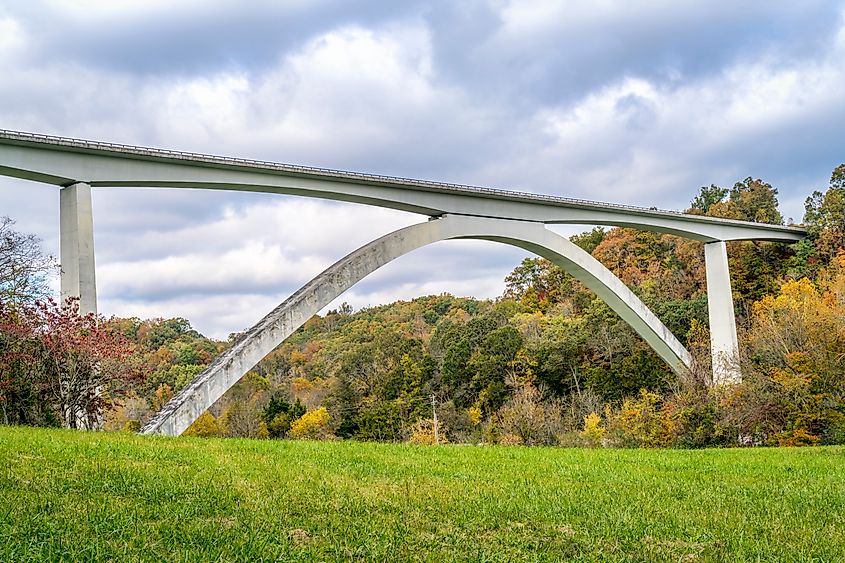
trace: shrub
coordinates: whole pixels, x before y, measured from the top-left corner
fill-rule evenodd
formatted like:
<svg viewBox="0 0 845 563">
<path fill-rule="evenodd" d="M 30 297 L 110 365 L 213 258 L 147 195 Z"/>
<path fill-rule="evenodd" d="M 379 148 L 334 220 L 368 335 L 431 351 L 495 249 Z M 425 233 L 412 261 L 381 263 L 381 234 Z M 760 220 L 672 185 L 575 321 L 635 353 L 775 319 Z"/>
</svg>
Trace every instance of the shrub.
<svg viewBox="0 0 845 563">
<path fill-rule="evenodd" d="M 430 445 L 443 444 L 450 443 L 442 425 L 438 423 L 437 434 L 437 438 L 435 441 L 435 425 L 433 419 L 428 418 L 418 420 L 412 427 L 409 441 L 415 444 Z"/>
<path fill-rule="evenodd" d="M 584 423 L 583 428 L 580 434 L 589 446 L 596 447 L 602 445 L 602 441 L 607 431 L 607 429 L 603 426 L 601 416 L 595 412 L 593 412 L 584 417 Z"/>
<path fill-rule="evenodd" d="M 205 437 L 219 436 L 221 433 L 217 420 L 211 413 L 205 412 L 193 422 L 183 434 L 184 436 Z"/>
<path fill-rule="evenodd" d="M 299 439 L 326 439 L 334 437 L 331 430 L 329 413 L 325 407 L 320 408 L 307 412 L 298 419 L 292 423 L 288 435 L 290 438 Z"/>
<path fill-rule="evenodd" d="M 542 401 L 541 392 L 531 383 L 527 381 L 515 382 L 511 382 L 515 388 L 511 399 L 495 413 L 494 422 L 501 430 L 502 436 L 499 440 L 499 444 L 509 436 L 517 437 L 521 443 L 528 445 L 552 445 L 557 443 L 557 436 L 562 430 L 562 412 L 560 406 L 554 402 L 549 403 Z"/>
<path fill-rule="evenodd" d="M 618 445 L 633 447 L 664 447 L 670 444 L 677 425 L 671 405 L 664 408 L 660 407 L 661 395 L 642 389 L 637 398 L 625 398 L 619 410 L 615 412 L 608 410 L 609 425 Z"/>
<path fill-rule="evenodd" d="M 276 438 L 284 438 L 290 429 L 292 422 L 302 416 L 306 411 L 305 407 L 298 398 L 294 403 L 290 403 L 285 397 L 280 394 L 275 394 L 269 401 L 260 414 L 261 421 L 265 426 L 269 437 Z"/>
</svg>

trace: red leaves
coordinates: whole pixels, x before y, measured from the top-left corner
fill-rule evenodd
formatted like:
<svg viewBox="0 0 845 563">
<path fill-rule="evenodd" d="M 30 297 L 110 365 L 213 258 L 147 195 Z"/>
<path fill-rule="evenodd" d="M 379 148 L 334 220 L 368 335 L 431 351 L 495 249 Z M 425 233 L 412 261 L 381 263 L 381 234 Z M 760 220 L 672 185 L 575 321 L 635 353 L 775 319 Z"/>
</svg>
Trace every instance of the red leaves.
<svg viewBox="0 0 845 563">
<path fill-rule="evenodd" d="M 132 351 L 132 345 L 113 325 L 113 321 L 94 314 L 78 315 L 78 299 L 69 299 L 60 305 L 49 299 L 35 304 L 12 304 L 0 302 L 0 369 L 5 385 L 0 388 L 0 396 L 27 402 L 15 406 L 20 420 L 11 422 L 35 423 L 27 413 L 47 409 L 68 426 L 76 426 L 80 419 L 96 420 L 110 404 L 110 397 L 122 395 L 128 383 L 140 375 L 127 360 Z"/>
</svg>

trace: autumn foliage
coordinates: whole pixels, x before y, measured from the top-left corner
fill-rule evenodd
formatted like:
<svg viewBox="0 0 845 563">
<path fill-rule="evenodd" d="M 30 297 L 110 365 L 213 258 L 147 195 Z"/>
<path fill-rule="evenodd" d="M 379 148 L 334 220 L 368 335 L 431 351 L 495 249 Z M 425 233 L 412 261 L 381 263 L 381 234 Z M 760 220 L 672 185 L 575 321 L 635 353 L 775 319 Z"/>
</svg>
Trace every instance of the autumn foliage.
<svg viewBox="0 0 845 563">
<path fill-rule="evenodd" d="M 497 301 L 434 295 L 353 312 L 349 305 L 312 318 L 265 358 L 187 430 L 190 435 L 266 438 L 345 439 L 434 443 L 434 415 L 438 420 L 438 443 L 692 448 L 749 445 L 799 445 L 845 443 L 845 194 L 845 167 L 835 169 L 829 188 L 807 199 L 804 221 L 809 237 L 795 245 L 742 241 L 727 244 L 740 338 L 742 384 L 722 387 L 711 386 L 706 279 L 702 243 L 670 235 L 619 228 L 596 228 L 570 238 L 627 284 L 687 348 L 695 360 L 690 371 L 676 375 L 614 311 L 566 272 L 543 258 L 526 258 L 506 277 L 504 294 Z M 92 426 L 103 411 L 108 429 L 136 429 L 194 378 L 230 343 L 203 338 L 185 319 L 111 319 L 77 316 L 65 306 L 26 304 L 0 308 L 0 412 L 7 423 Z M 783 223 L 774 186 L 750 176 L 728 188 L 702 187 L 687 212 L 756 222 Z"/>
<path fill-rule="evenodd" d="M 130 360 L 132 344 L 116 331 L 110 321 L 94 314 L 79 315 L 77 301 L 69 300 L 60 305 L 51 300 L 42 302 L 15 304 L 0 301 L 0 374 L 0 413 L 5 423 L 59 425 L 74 428 L 97 428 L 104 411 L 112 406 L 137 380 L 139 373 Z"/>
</svg>

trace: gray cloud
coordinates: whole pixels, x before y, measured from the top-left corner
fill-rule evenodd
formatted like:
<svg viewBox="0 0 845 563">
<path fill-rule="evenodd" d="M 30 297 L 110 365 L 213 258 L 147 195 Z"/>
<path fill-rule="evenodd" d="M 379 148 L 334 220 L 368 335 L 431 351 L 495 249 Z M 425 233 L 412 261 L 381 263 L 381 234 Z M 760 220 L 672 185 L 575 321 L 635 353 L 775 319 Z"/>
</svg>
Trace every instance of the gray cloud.
<svg viewBox="0 0 845 563">
<path fill-rule="evenodd" d="M 510 104 L 525 105 L 566 103 L 623 76 L 636 76 L 667 84 L 718 72 L 725 67 L 769 52 L 788 62 L 821 54 L 838 31 L 841 6 L 833 1 L 794 4 L 759 1 L 728 5 L 709 2 L 610 2 L 606 3 L 548 2 L 541 1 L 478 2 L 437 4 L 428 16 L 434 34 L 438 67 L 456 84 L 472 83 L 478 93 L 488 99 L 506 96 Z"/>
<path fill-rule="evenodd" d="M 729 185 L 751 174 L 778 186 L 785 215 L 800 219 L 805 195 L 824 186 L 833 167 L 845 160 L 845 101 L 839 93 L 845 78 L 845 32 L 842 3 L 714 5 L 710 3 L 606 3 L 486 2 L 437 3 L 257 2 L 246 8 L 232 2 L 198 2 L 72 0 L 62 3 L 19 3 L 0 7 L 0 127 L 170 148 L 458 182 L 670 208 L 685 208 L 701 184 Z M 94 197 L 101 310 L 107 313 L 144 316 L 184 315 L 205 332 L 218 336 L 245 328 L 316 273 L 366 241 L 422 218 L 396 212 L 299 198 L 195 190 L 97 189 Z M 491 243 L 450 242 L 423 249 L 385 267 L 341 297 L 357 307 L 439 291 L 488 297 L 501 293 L 503 278 L 524 253 Z M 0 213 L 18 218 L 18 228 L 41 235 L 48 252 L 58 253 L 58 195 L 55 188 L 0 178 Z"/>
<path fill-rule="evenodd" d="M 276 63 L 279 58 L 313 36 L 343 25 L 374 26 L 414 11 L 413 4 L 392 5 L 372 0 L 353 3 L 340 1 L 287 2 L 255 1 L 248 6 L 232 1 L 208 0 L 201 1 L 189 0 L 178 3 L 153 1 L 149 2 L 29 2 L 0 8 L 0 12 L 18 19 L 37 43 L 27 52 L 28 62 L 42 65 L 58 60 L 65 64 L 79 63 L 107 71 L 143 76 L 147 75 L 168 76 L 200 75 L 221 70 L 246 70 L 258 72 Z"/>
</svg>

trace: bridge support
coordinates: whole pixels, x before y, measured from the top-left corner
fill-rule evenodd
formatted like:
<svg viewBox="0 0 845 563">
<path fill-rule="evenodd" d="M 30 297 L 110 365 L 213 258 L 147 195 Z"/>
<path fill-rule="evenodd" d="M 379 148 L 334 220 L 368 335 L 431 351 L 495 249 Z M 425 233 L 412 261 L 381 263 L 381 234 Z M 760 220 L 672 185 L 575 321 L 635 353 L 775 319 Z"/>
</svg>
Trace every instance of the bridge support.
<svg viewBox="0 0 845 563">
<path fill-rule="evenodd" d="M 312 280 L 257 323 L 166 404 L 140 431 L 144 434 L 179 435 L 249 370 L 311 317 L 358 281 L 385 264 L 413 250 L 438 241 L 450 239 L 478 239 L 495 241 L 520 247 L 545 257 L 563 268 L 593 291 L 633 327 L 677 373 L 689 368 L 690 356 L 686 349 L 632 291 L 589 254 L 565 238 L 547 229 L 539 223 L 454 215 L 448 215 L 441 218 L 401 229 L 378 239 L 349 254 Z"/>
<path fill-rule="evenodd" d="M 89 184 L 80 182 L 62 188 L 60 192 L 60 244 L 61 266 L 60 280 L 62 301 L 70 297 L 77 297 L 80 316 L 97 312 L 93 227 L 93 217 L 91 188 Z M 73 415 L 76 419 L 76 428 L 93 430 L 102 428 L 103 419 L 100 412 L 92 416 L 80 410 L 74 413 L 67 413 L 68 419 Z M 96 394 L 102 392 L 98 387 Z"/>
<path fill-rule="evenodd" d="M 713 381 L 714 385 L 739 383 L 742 378 L 738 363 L 738 341 L 726 245 L 723 240 L 704 244 L 711 345 L 711 350 Z"/>
<path fill-rule="evenodd" d="M 61 298 L 79 297 L 79 312 L 83 315 L 97 312 L 92 208 L 91 187 L 85 183 L 75 183 L 60 190 L 60 214 Z"/>
</svg>

